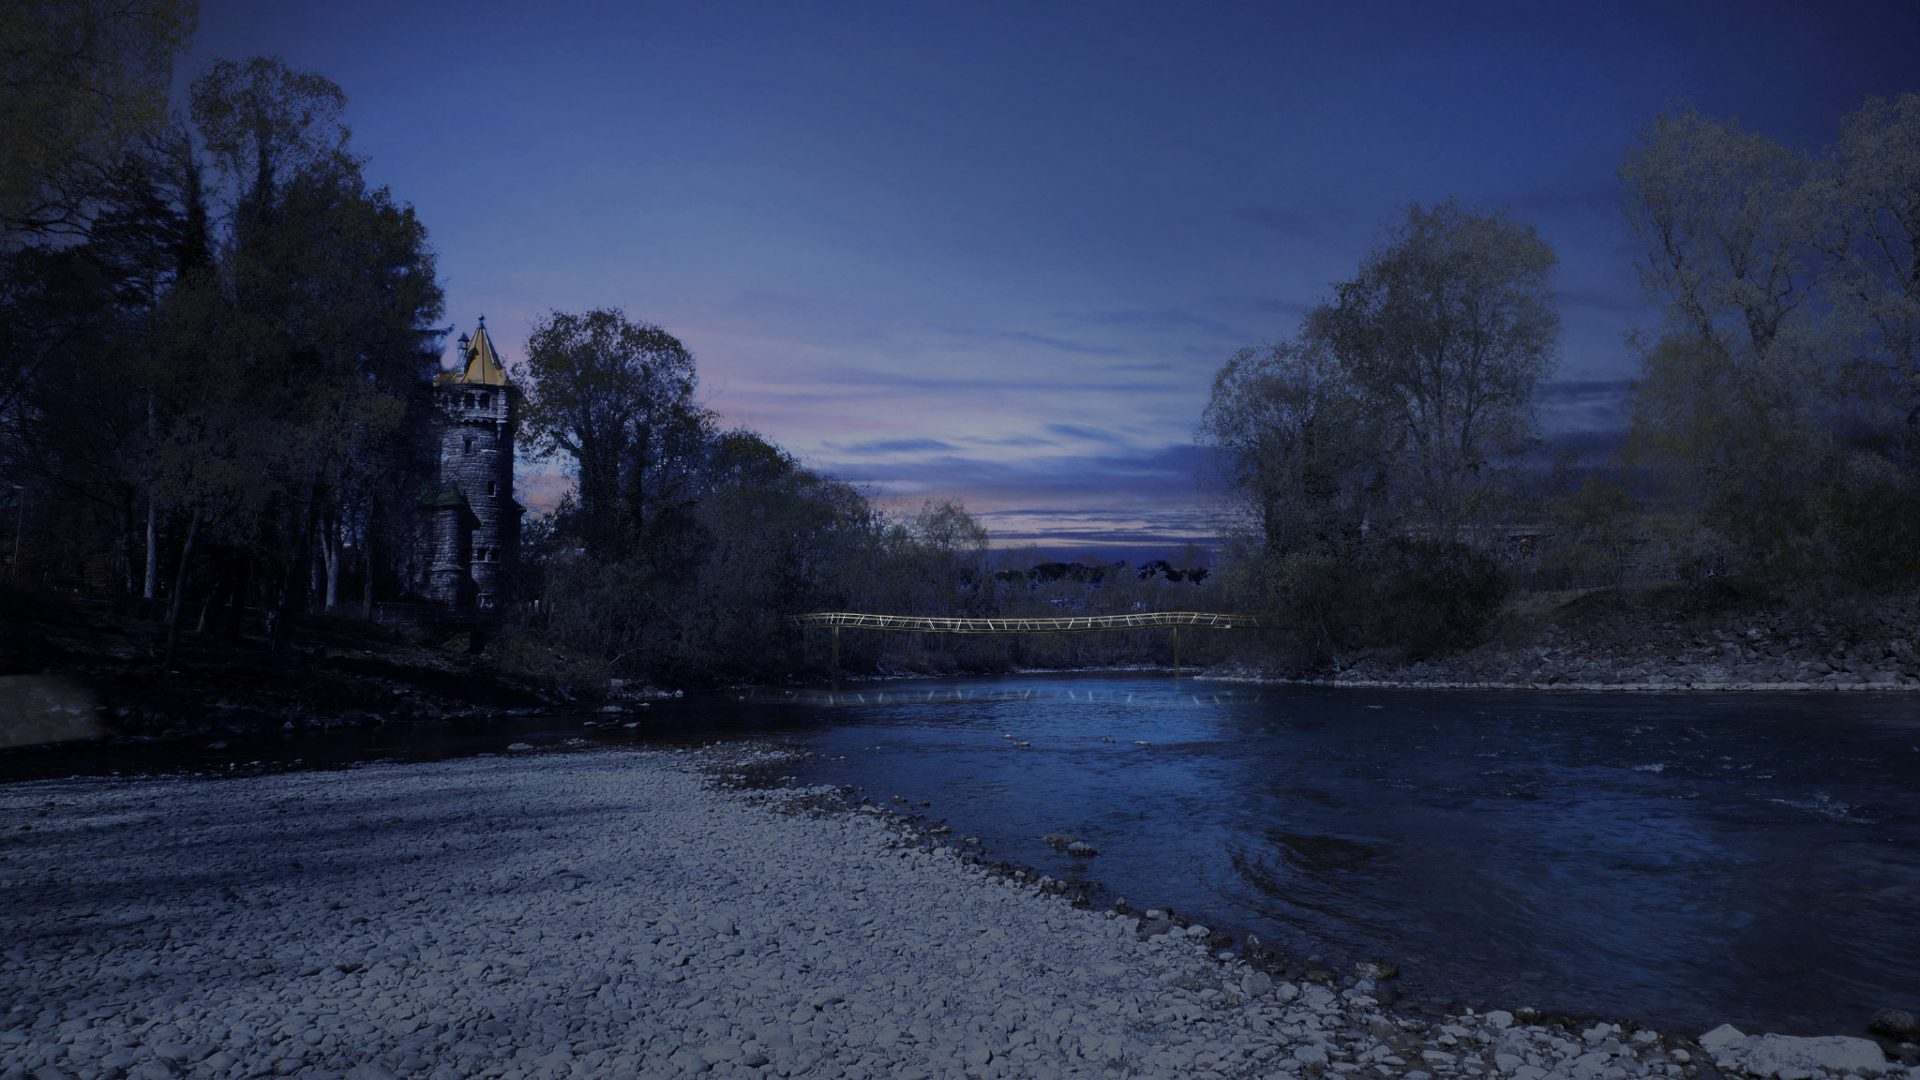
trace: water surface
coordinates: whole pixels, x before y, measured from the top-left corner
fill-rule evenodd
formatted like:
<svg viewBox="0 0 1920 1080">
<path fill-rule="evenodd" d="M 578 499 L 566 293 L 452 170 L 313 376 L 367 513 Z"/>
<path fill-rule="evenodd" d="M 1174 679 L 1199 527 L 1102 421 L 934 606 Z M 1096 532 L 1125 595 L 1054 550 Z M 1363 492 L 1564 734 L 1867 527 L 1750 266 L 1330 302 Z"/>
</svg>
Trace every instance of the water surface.
<svg viewBox="0 0 1920 1080">
<path fill-rule="evenodd" d="M 792 738 L 817 752 L 798 777 L 933 802 L 931 812 L 1014 859 L 1060 875 L 1076 868 L 1039 838 L 1067 831 L 1099 849 L 1083 872 L 1139 907 L 1155 903 L 1335 964 L 1376 957 L 1400 963 L 1409 991 L 1440 998 L 1632 1018 L 1700 1031 L 1726 1020 L 1775 1031 L 1857 1032 L 1876 1008 L 1920 1005 L 1920 699 L 1903 695 L 1776 694 L 1670 695 L 1257 688 L 1203 681 L 1077 675 L 851 685 L 846 690 L 679 706 L 726 731 Z"/>
</svg>

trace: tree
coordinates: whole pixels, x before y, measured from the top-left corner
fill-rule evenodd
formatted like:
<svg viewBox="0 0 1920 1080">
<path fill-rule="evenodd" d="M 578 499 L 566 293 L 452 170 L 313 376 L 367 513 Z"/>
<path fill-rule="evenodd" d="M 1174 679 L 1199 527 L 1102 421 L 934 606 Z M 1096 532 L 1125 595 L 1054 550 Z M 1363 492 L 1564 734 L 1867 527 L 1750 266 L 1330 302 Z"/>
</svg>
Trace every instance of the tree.
<svg viewBox="0 0 1920 1080">
<path fill-rule="evenodd" d="M 255 57 L 243 62 L 220 60 L 193 82 L 190 95 L 192 117 L 210 156 L 234 189 L 233 194 L 260 212 L 270 206 L 275 185 L 294 172 L 318 165 L 330 157 L 349 163 L 347 148 L 350 133 L 341 120 L 347 98 L 340 86 L 320 74 L 290 69 L 278 57 Z"/>
<path fill-rule="evenodd" d="M 1416 205 L 1331 299 L 1308 312 L 1297 337 L 1262 350 L 1242 350 L 1217 375 L 1198 435 L 1219 454 L 1230 488 L 1241 495 L 1254 531 L 1235 573 L 1236 590 L 1255 607 L 1278 616 L 1291 637 L 1283 646 L 1303 666 L 1338 664 L 1346 653 L 1380 645 L 1419 655 L 1462 644 L 1476 635 L 1505 592 L 1504 578 L 1491 551 L 1519 504 L 1515 462 L 1532 441 L 1532 396 L 1555 361 L 1559 323 L 1547 286 L 1554 254 L 1532 229 L 1498 214 L 1476 213 L 1451 202 L 1429 209 Z"/>
<path fill-rule="evenodd" d="M 588 552 L 596 558 L 613 558 L 625 551 L 629 524 L 644 524 L 645 473 L 672 429 L 699 422 L 694 357 L 678 340 L 657 325 L 630 322 L 621 310 L 596 309 L 580 315 L 554 310 L 537 322 L 529 338 L 525 366 L 527 399 L 521 422 L 536 452 L 564 451 L 576 463 L 582 533 Z"/>
<path fill-rule="evenodd" d="M 1219 453 L 1230 489 L 1239 493 L 1265 547 L 1277 552 L 1359 538 L 1366 515 L 1370 476 L 1383 466 L 1389 440 L 1376 427 L 1360 396 L 1324 340 L 1312 337 L 1239 352 L 1217 373 L 1199 436 Z"/>
<path fill-rule="evenodd" d="M 1843 122 L 1832 166 L 1822 192 L 1836 222 L 1827 233 L 1831 294 L 1840 330 L 1856 342 L 1860 358 L 1854 369 L 1873 399 L 1890 403 L 1896 414 L 1881 421 L 1899 432 L 1902 463 L 1909 473 L 1920 467 L 1920 94 L 1907 92 L 1894 99 L 1871 98 Z"/>
<path fill-rule="evenodd" d="M 1907 95 L 1893 102 L 1871 99 L 1843 124 L 1840 141 L 1830 153 L 1804 154 L 1734 124 L 1683 111 L 1658 117 L 1643 134 L 1622 165 L 1631 219 L 1643 245 L 1642 284 L 1666 311 L 1665 326 L 1641 348 L 1642 375 L 1633 397 L 1632 460 L 1661 484 L 1662 516 L 1676 533 L 1709 536 L 1711 549 L 1694 554 L 1742 572 L 1783 581 L 1857 577 L 1869 565 L 1876 580 L 1920 576 L 1920 560 L 1902 529 L 1871 525 L 1920 511 L 1915 468 L 1920 459 L 1920 289 L 1913 278 L 1920 236 L 1920 97 Z"/>
<path fill-rule="evenodd" d="M 1511 467 L 1532 441 L 1534 388 L 1556 365 L 1559 323 L 1548 282 L 1557 257 L 1533 229 L 1499 214 L 1478 214 L 1450 201 L 1432 208 L 1410 206 L 1405 219 L 1365 261 L 1355 279 L 1337 286 L 1333 302 L 1312 314 L 1308 334 L 1323 341 L 1370 415 L 1395 440 L 1387 457 L 1394 506 L 1408 526 L 1436 541 L 1451 542 L 1493 525 L 1511 513 Z"/>
<path fill-rule="evenodd" d="M 196 6 L 188 0 L 63 0 L 59 2 L 10 2 L 0 7 L 0 229 L 9 239 L 21 233 L 85 232 L 89 203 L 102 179 L 144 135 L 162 127 L 173 61 L 193 34 Z"/>
</svg>

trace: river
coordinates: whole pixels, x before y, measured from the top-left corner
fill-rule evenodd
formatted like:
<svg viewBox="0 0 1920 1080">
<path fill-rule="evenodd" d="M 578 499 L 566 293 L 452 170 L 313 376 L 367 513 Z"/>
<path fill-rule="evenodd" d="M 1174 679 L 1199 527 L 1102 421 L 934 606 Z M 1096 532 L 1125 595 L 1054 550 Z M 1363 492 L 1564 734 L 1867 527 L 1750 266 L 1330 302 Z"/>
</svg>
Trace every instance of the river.
<svg viewBox="0 0 1920 1080">
<path fill-rule="evenodd" d="M 1920 1005 L 1920 697 L 1895 694 L 1673 694 L 1343 690 L 1243 685 L 1151 675 L 1077 674 L 849 684 L 839 689 L 694 696 L 644 709 L 639 728 L 594 728 L 595 740 L 633 743 L 739 737 L 797 743 L 814 753 L 792 771 L 800 783 L 853 784 L 880 802 L 898 794 L 1009 859 L 1059 876 L 1082 875 L 1137 906 L 1170 905 L 1185 916 L 1341 967 L 1358 959 L 1393 960 L 1414 997 L 1627 1018 L 1694 1033 L 1727 1020 L 1749 1030 L 1856 1034 L 1876 1008 Z M 541 744 L 581 735 L 580 718 L 512 718 L 477 730 L 387 729 L 302 736 L 192 755 L 199 769 L 255 760 L 312 765 L 498 750 L 513 738 Z M 1048 833 L 1069 833 L 1097 847 L 1098 856 L 1076 861 L 1041 842 Z M 31 772 L 62 771 L 57 757 L 43 757 Z M 143 769 L 182 761 L 146 754 Z"/>
</svg>

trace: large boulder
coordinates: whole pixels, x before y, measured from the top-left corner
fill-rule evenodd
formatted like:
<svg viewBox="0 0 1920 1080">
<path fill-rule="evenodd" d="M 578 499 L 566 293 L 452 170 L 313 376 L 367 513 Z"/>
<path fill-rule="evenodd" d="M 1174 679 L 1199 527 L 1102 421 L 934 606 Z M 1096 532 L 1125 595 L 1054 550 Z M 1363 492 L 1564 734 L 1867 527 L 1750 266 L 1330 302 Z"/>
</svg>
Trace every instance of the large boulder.
<svg viewBox="0 0 1920 1080">
<path fill-rule="evenodd" d="M 1853 1072 L 1871 1075 L 1885 1070 L 1887 1063 L 1880 1046 L 1870 1039 L 1843 1036 L 1801 1037 L 1767 1034 L 1754 1041 L 1745 1056 L 1744 1066 L 1749 1073 L 1761 1076 L 1803 1076 L 1812 1071 L 1836 1073 Z"/>
<path fill-rule="evenodd" d="M 1732 1050 L 1744 1049 L 1751 1038 L 1730 1024 L 1723 1024 L 1702 1036 L 1698 1040 L 1701 1047 L 1712 1054 L 1720 1055 Z"/>
<path fill-rule="evenodd" d="M 1920 1041 L 1920 1024 L 1909 1011 L 1894 1009 L 1882 1009 L 1875 1014 L 1870 1025 L 1870 1030 L 1887 1037 L 1909 1042 Z"/>
</svg>

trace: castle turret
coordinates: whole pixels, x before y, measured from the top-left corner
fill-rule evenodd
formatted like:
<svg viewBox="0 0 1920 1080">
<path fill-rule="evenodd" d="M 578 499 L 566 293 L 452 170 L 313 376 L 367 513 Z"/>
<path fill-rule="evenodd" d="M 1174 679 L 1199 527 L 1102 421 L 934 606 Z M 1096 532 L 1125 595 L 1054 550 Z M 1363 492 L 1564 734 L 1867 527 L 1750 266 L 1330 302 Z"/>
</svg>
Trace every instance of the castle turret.
<svg viewBox="0 0 1920 1080">
<path fill-rule="evenodd" d="M 521 508 L 513 498 L 514 411 L 517 393 L 495 351 L 482 318 L 473 336 L 460 338 L 456 368 L 436 377 L 434 393 L 440 438 L 439 487 L 426 501 L 432 518 L 428 589 L 435 600 L 451 606 L 493 608 L 504 602 L 516 560 Z"/>
</svg>

